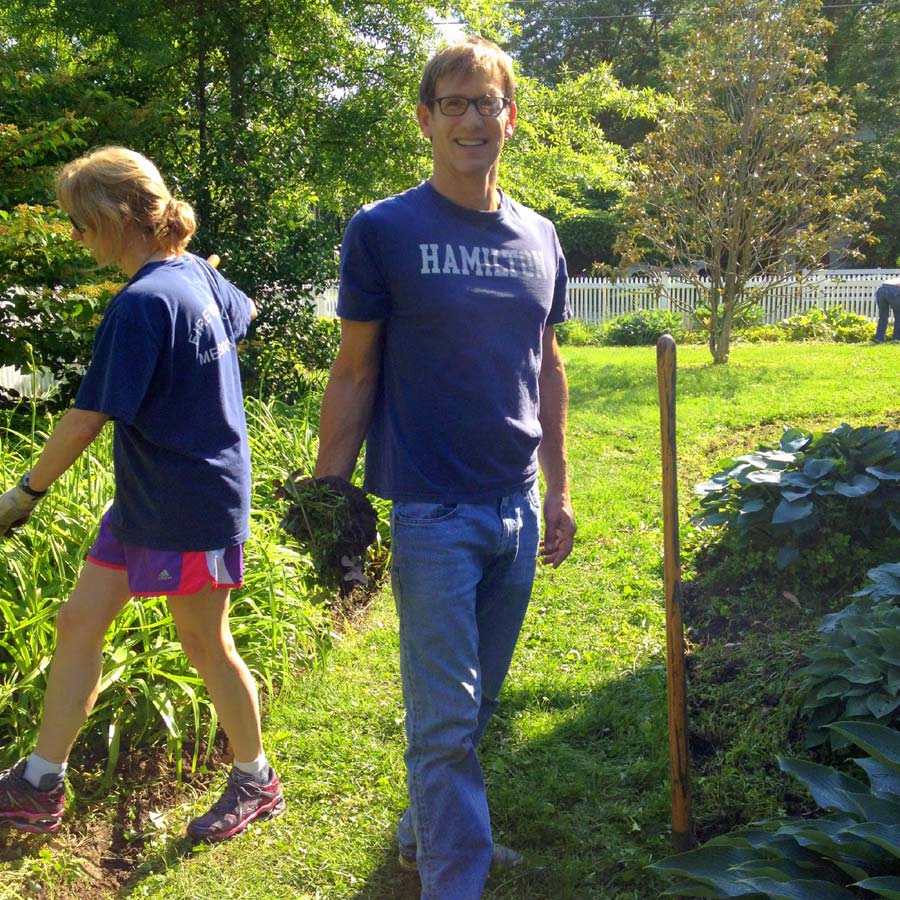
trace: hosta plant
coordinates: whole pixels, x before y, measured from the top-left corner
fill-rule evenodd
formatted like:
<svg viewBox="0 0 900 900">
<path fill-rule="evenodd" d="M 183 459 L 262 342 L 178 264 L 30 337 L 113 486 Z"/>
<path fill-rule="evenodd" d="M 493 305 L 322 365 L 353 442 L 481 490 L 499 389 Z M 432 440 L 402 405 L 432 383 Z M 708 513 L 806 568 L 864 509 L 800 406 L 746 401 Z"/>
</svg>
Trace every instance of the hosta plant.
<svg viewBox="0 0 900 900">
<path fill-rule="evenodd" d="M 871 547 L 883 541 L 887 533 L 900 533 L 900 431 L 877 427 L 852 427 L 846 423 L 828 432 L 814 435 L 796 428 L 786 428 L 778 443 L 729 460 L 726 467 L 694 490 L 701 496 L 699 513 L 691 520 L 702 526 L 726 525 L 756 546 L 778 546 L 777 565 L 786 568 L 820 547 L 824 538 L 852 537 L 853 543 Z"/>
<path fill-rule="evenodd" d="M 861 598 L 841 611 L 824 617 L 819 629 L 820 637 L 816 644 L 806 652 L 809 662 L 799 673 L 805 696 L 800 712 L 809 718 L 806 746 L 813 747 L 829 740 L 836 749 L 844 745 L 844 737 L 829 730 L 827 726 L 841 719 L 880 721 L 885 724 L 900 724 L 900 606 L 896 605 L 900 599 L 900 564 L 886 564 L 868 572 L 872 583 L 853 596 Z"/>
<path fill-rule="evenodd" d="M 855 898 L 900 897 L 900 733 L 879 724 L 844 721 L 831 726 L 869 755 L 855 761 L 866 776 L 866 782 L 830 768 L 799 759 L 779 759 L 781 769 L 803 782 L 818 805 L 829 812 L 819 817 L 768 821 L 715 838 L 698 849 L 662 860 L 651 868 L 684 879 L 664 892 L 666 896 L 787 900 L 851 900 Z"/>
</svg>

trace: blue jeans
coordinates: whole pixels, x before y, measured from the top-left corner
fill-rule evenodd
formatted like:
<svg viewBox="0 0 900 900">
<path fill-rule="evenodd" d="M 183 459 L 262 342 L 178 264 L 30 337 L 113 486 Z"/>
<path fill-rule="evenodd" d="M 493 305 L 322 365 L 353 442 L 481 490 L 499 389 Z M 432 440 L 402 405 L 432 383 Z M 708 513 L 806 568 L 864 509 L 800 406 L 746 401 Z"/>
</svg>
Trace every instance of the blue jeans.
<svg viewBox="0 0 900 900">
<path fill-rule="evenodd" d="M 479 900 L 488 875 L 493 847 L 486 791 L 475 749 L 497 704 L 531 594 L 539 539 L 539 497 L 536 483 L 507 497 L 488 503 L 448 505 L 416 502 L 394 502 L 392 513 L 392 585 L 399 617 L 400 657 L 408 746 L 405 754 L 409 805 L 397 828 L 401 854 L 417 859 L 424 900 Z"/>
<path fill-rule="evenodd" d="M 883 342 L 886 336 L 889 314 L 893 310 L 894 321 L 893 340 L 900 341 L 900 285 L 884 284 L 876 290 L 876 299 L 878 311 L 878 320 L 874 342 Z"/>
</svg>

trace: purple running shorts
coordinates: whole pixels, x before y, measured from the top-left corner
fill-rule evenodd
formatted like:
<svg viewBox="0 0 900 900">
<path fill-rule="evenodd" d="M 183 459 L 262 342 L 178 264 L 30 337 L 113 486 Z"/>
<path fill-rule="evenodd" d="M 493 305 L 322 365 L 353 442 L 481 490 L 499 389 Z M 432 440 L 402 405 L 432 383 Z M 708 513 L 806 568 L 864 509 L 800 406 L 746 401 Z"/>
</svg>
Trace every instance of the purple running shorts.
<svg viewBox="0 0 900 900">
<path fill-rule="evenodd" d="M 97 538 L 88 552 L 87 559 L 96 565 L 126 571 L 130 590 L 135 597 L 193 595 L 210 584 L 215 589 L 241 588 L 243 575 L 243 544 L 212 551 L 161 551 L 119 541 L 110 531 L 108 511 L 102 518 Z"/>
</svg>

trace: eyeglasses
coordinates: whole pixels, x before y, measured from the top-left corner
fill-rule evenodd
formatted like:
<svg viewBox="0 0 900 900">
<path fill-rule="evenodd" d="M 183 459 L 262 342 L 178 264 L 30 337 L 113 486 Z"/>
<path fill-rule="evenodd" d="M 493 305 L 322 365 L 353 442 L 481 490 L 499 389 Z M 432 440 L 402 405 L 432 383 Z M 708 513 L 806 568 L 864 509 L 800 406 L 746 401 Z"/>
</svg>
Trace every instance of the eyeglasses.
<svg viewBox="0 0 900 900">
<path fill-rule="evenodd" d="M 432 102 L 437 103 L 442 114 L 449 117 L 462 117 L 467 111 L 469 106 L 473 105 L 478 113 L 484 117 L 498 117 L 501 113 L 511 102 L 510 98 L 500 96 L 487 95 L 477 98 L 468 98 L 460 96 L 449 96 L 433 98 Z"/>
<path fill-rule="evenodd" d="M 80 232 L 78 233 L 84 234 L 86 230 L 86 226 L 84 226 L 75 221 L 71 216 L 68 216 L 70 222 L 74 230 Z"/>
</svg>

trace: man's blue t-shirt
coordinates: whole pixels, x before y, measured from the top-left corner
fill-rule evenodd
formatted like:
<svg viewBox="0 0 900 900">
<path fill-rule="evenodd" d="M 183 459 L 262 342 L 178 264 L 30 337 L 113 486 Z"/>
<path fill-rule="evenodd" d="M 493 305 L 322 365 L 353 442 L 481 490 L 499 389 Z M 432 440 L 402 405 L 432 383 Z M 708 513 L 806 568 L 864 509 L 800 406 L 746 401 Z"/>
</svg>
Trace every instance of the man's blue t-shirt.
<svg viewBox="0 0 900 900">
<path fill-rule="evenodd" d="M 565 263 L 553 224 L 503 194 L 498 211 L 473 211 L 452 202 L 427 183 L 361 209 L 349 223 L 343 240 L 338 315 L 353 321 L 385 321 L 382 369 L 366 446 L 366 490 L 397 501 L 476 502 L 503 497 L 535 480 L 540 437 L 538 384 L 545 327 L 568 319 Z"/>
<path fill-rule="evenodd" d="M 222 548 L 246 541 L 249 534 L 250 459 L 236 347 L 250 323 L 251 301 L 206 262 L 190 253 L 145 265 L 112 300 L 96 332 L 93 357 L 74 401 L 77 408 L 105 413 L 114 420 L 114 457 L 116 492 L 109 523 L 115 536 L 125 542 L 161 550 L 202 551 Z"/>
</svg>

